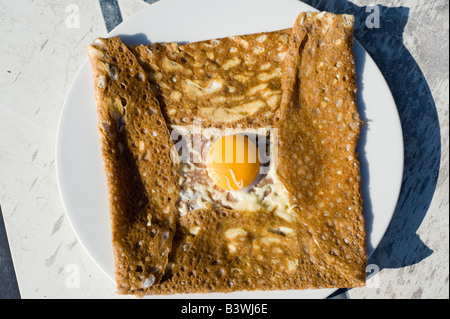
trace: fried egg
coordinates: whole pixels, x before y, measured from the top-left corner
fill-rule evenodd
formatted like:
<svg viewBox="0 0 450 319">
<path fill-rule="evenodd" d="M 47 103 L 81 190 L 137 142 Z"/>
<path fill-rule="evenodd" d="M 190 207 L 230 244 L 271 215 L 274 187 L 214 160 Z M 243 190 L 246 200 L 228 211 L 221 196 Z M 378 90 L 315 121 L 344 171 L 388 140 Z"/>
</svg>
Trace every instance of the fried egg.
<svg viewBox="0 0 450 319">
<path fill-rule="evenodd" d="M 238 134 L 239 135 L 227 135 L 216 140 L 209 150 L 207 160 L 207 172 L 213 183 L 222 189 L 230 191 L 244 189 L 253 183 L 260 172 L 260 168 L 261 164 L 259 158 L 259 152 L 257 146 L 247 136 Z"/>
<path fill-rule="evenodd" d="M 263 210 L 272 212 L 290 223 L 294 220 L 294 215 L 289 204 L 289 195 L 276 173 L 276 166 L 277 144 L 273 128 L 268 127 L 256 129 L 228 129 L 224 131 L 213 128 L 203 128 L 192 126 L 174 126 L 172 128 L 172 135 L 180 162 L 180 193 L 177 203 L 177 208 L 181 217 L 196 209 L 206 209 L 212 207 L 222 207 L 235 210 L 253 212 Z"/>
</svg>

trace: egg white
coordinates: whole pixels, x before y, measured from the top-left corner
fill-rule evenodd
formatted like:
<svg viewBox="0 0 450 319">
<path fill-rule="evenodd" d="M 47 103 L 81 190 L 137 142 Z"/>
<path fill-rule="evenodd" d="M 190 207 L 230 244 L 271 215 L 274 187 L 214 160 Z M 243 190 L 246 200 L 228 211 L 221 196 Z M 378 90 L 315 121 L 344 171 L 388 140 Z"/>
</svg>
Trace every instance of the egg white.
<svg viewBox="0 0 450 319">
<path fill-rule="evenodd" d="M 289 201 L 289 194 L 276 173 L 277 161 L 277 130 L 270 127 L 255 129 L 229 129 L 221 130 L 214 128 L 202 128 L 196 124 L 185 126 L 172 126 L 172 137 L 175 141 L 175 146 L 181 163 L 179 172 L 181 189 L 177 205 L 180 215 L 183 216 L 194 210 L 215 207 L 224 207 L 239 211 L 245 211 L 254 212 L 263 210 L 272 212 L 289 223 L 295 219 Z M 244 134 L 257 145 L 260 153 L 260 160 L 262 164 L 259 175 L 251 185 L 239 190 L 224 190 L 214 185 L 210 178 L 204 178 L 200 181 L 192 179 L 198 176 L 207 176 L 206 167 L 206 160 L 209 149 L 216 140 L 226 135 L 237 135 Z M 270 137 L 267 144 L 266 137 L 270 132 Z"/>
</svg>

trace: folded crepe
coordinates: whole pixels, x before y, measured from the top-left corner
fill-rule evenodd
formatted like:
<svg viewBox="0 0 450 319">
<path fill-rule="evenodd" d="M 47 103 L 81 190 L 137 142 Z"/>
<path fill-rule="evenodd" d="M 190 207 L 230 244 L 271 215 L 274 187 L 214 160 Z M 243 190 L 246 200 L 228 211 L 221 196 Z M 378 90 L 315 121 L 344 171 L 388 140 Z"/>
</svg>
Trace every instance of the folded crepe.
<svg viewBox="0 0 450 319">
<path fill-rule="evenodd" d="M 94 77 L 103 158 L 108 185 L 117 288 L 118 293 L 139 295 L 184 293 L 229 292 L 239 290 L 271 290 L 357 287 L 365 284 L 366 248 L 359 162 L 356 150 L 361 123 L 356 106 L 356 80 L 353 47 L 353 16 L 323 13 L 300 13 L 292 29 L 230 37 L 185 44 L 165 43 L 127 47 L 118 38 L 96 39 L 88 49 Z M 199 120 L 203 128 L 238 129 L 276 128 L 277 166 L 274 177 L 285 197 L 279 195 L 271 206 L 261 205 L 254 209 L 234 209 L 226 205 L 207 205 L 181 213 L 177 206 L 184 185 L 179 175 L 180 162 L 170 133 L 177 127 L 186 127 Z"/>
</svg>

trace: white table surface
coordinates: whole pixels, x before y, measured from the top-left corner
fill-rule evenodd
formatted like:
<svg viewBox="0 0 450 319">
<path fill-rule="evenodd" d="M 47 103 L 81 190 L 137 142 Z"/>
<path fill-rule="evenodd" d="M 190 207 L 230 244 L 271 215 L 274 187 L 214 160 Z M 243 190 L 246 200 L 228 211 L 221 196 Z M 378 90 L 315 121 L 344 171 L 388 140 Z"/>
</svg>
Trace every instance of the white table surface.
<svg viewBox="0 0 450 319">
<path fill-rule="evenodd" d="M 114 25 L 114 21 L 105 21 L 98 1 L 86 0 L 60 1 L 0 0 L 0 89 L 0 203 L 21 298 L 131 298 L 115 294 L 115 284 L 109 280 L 88 256 L 77 240 L 66 217 L 61 201 L 56 181 L 55 164 L 55 147 L 57 126 L 63 102 L 78 68 L 87 57 L 86 47 L 95 37 L 107 35 L 106 26 Z M 381 0 L 376 3 L 382 6 L 380 30 L 357 30 L 356 37 L 372 55 L 387 78 L 397 102 L 404 127 L 406 151 L 405 158 L 404 186 L 393 222 L 385 237 L 369 262 L 374 266 L 368 286 L 347 291 L 347 298 L 449 298 L 449 292 L 449 174 L 449 75 L 448 44 L 449 0 Z M 375 3 L 364 0 L 319 0 L 305 2 L 323 10 L 339 12 L 352 11 L 363 19 L 368 16 L 364 7 Z M 150 4 L 140 0 L 119 0 L 119 6 L 123 21 Z M 71 16 L 79 8 L 79 24 Z M 2 261 L 0 257 L 0 287 L 2 280 Z"/>
</svg>

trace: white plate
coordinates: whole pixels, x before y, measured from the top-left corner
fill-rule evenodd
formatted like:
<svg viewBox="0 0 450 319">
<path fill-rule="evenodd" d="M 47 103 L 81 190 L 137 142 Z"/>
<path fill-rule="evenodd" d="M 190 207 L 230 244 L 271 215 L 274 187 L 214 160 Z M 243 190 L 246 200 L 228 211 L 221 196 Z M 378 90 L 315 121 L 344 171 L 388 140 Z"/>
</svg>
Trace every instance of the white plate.
<svg viewBox="0 0 450 319">
<path fill-rule="evenodd" d="M 93 80 L 89 62 L 87 59 L 79 71 L 67 96 L 60 119 L 56 149 L 56 166 L 58 183 L 64 207 L 78 239 L 95 262 L 112 281 L 114 276 L 114 268 L 106 181 L 101 158 Z M 162 0 L 143 10 L 114 29 L 108 36 L 120 35 L 128 45 L 148 42 L 195 41 L 228 36 L 275 30 L 292 27 L 298 14 L 303 11 L 318 11 L 297 0 Z M 372 59 L 357 42 L 355 46 L 357 72 L 359 79 L 359 110 L 365 123 L 362 131 L 359 149 L 362 163 L 361 168 L 369 255 L 373 252 L 383 236 L 389 224 L 396 205 L 401 185 L 403 166 L 403 142 L 401 126 L 395 103 L 383 76 Z M 300 290 L 257 292 L 235 292 L 228 294 L 192 294 L 189 298 L 323 298 L 329 296 L 334 289 L 318 290 Z M 168 298 L 178 298 L 180 294 Z"/>
</svg>

